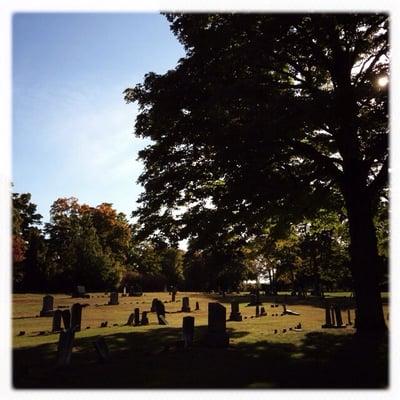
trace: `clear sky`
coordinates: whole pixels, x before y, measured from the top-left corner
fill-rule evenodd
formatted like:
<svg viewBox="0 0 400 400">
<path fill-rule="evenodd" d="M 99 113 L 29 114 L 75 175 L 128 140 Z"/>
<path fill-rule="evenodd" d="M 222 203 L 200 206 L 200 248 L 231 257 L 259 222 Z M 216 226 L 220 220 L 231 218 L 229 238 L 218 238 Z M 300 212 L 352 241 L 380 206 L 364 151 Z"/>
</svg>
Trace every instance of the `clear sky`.
<svg viewBox="0 0 400 400">
<path fill-rule="evenodd" d="M 159 14 L 126 13 L 122 14 L 62 13 L 20 13 L 13 16 L 13 109 L 12 160 L 14 192 L 30 192 L 34 203 L 47 222 L 50 205 L 59 197 L 77 197 L 79 201 L 95 206 L 103 202 L 113 203 L 116 209 L 130 215 L 136 204 L 136 200 L 142 188 L 135 183 L 142 169 L 142 164 L 136 161 L 138 150 L 150 143 L 133 135 L 136 105 L 126 104 L 123 99 L 123 90 L 143 81 L 144 74 L 151 71 L 161 74 L 174 67 L 184 52 L 182 47 L 169 29 L 167 19 Z"/>
</svg>

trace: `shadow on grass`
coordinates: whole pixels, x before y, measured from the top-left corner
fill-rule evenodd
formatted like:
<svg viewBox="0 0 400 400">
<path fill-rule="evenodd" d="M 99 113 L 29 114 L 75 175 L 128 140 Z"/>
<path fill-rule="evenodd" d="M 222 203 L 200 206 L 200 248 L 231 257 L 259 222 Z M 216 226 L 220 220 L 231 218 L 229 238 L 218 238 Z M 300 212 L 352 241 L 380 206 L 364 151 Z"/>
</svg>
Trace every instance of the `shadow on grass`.
<svg viewBox="0 0 400 400">
<path fill-rule="evenodd" d="M 181 338 L 181 329 L 168 327 L 147 331 L 136 331 L 106 335 L 105 339 L 109 347 L 111 358 L 109 362 L 102 364 L 98 363 L 92 343 L 95 338 L 77 338 L 70 366 L 60 369 L 55 368 L 56 344 L 48 344 L 26 349 L 16 349 L 13 353 L 14 387 L 19 388 L 251 388 L 384 388 L 388 385 L 387 338 L 378 342 L 367 339 L 361 339 L 353 335 L 335 334 L 314 332 L 306 334 L 300 346 L 288 343 L 273 343 L 266 340 L 253 343 L 245 343 L 233 345 L 226 349 L 211 349 L 197 345 L 190 349 L 177 349 L 172 345 Z M 195 338 L 197 343 L 205 332 L 206 327 L 197 327 Z M 247 331 L 230 332 L 232 339 L 245 336 Z M 165 351 L 165 345 L 169 345 L 170 349 Z"/>
</svg>

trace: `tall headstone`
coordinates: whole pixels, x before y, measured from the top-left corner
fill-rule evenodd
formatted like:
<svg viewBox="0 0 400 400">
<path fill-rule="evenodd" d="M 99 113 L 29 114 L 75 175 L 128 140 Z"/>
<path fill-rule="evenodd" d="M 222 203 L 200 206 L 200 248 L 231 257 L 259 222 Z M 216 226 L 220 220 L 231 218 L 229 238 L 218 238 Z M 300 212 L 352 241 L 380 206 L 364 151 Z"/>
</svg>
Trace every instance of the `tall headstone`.
<svg viewBox="0 0 400 400">
<path fill-rule="evenodd" d="M 200 310 L 199 303 L 197 300 L 196 303 L 195 309 L 196 311 Z"/>
<path fill-rule="evenodd" d="M 233 301 L 231 304 L 231 311 L 229 319 L 231 321 L 242 321 L 242 316 L 240 312 L 239 311 L 239 302 L 237 301 Z"/>
<path fill-rule="evenodd" d="M 332 328 L 333 326 L 331 318 L 331 312 L 330 307 L 331 306 L 327 305 L 325 307 L 325 324 L 321 326 L 323 327 L 321 328 Z"/>
<path fill-rule="evenodd" d="M 348 325 L 352 325 L 351 316 L 351 314 L 350 309 L 347 309 L 348 324 Z"/>
<path fill-rule="evenodd" d="M 62 312 L 61 310 L 56 310 L 54 313 L 53 317 L 52 328 L 52 332 L 57 332 L 61 330 L 61 326 Z"/>
<path fill-rule="evenodd" d="M 261 307 L 260 310 L 260 316 L 265 316 L 266 314 L 265 307 Z"/>
<path fill-rule="evenodd" d="M 151 305 L 151 310 L 149 311 L 154 312 L 156 312 L 156 305 L 158 301 L 158 299 L 157 298 L 153 298 Z"/>
<path fill-rule="evenodd" d="M 72 305 L 71 310 L 71 329 L 73 329 L 76 331 L 80 331 L 81 329 L 82 308 L 82 305 L 79 303 L 76 303 Z"/>
<path fill-rule="evenodd" d="M 49 295 L 47 295 L 43 297 L 42 311 L 41 309 L 40 314 L 40 316 L 53 316 L 54 312 L 53 308 L 54 304 L 54 297 Z"/>
<path fill-rule="evenodd" d="M 69 309 L 67 309 L 62 311 L 62 318 L 64 326 L 64 329 L 70 329 L 71 325 L 71 313 Z"/>
<path fill-rule="evenodd" d="M 158 300 L 157 300 L 155 304 L 156 312 L 159 324 L 162 325 L 166 325 L 167 323 L 165 317 L 165 307 L 162 301 Z"/>
<path fill-rule="evenodd" d="M 123 296 L 125 297 L 127 294 L 127 289 L 125 285 L 123 288 Z"/>
<path fill-rule="evenodd" d="M 226 308 L 222 304 L 218 303 L 208 303 L 208 329 L 206 337 L 206 344 L 211 347 L 227 347 L 229 344 L 229 337 L 226 331 Z"/>
<path fill-rule="evenodd" d="M 134 325 L 136 326 L 140 325 L 140 310 L 139 308 L 135 308 L 134 311 Z"/>
<path fill-rule="evenodd" d="M 109 305 L 117 305 L 119 304 L 118 297 L 118 292 L 115 291 L 110 293 Z"/>
<path fill-rule="evenodd" d="M 346 326 L 343 322 L 341 312 L 341 310 L 339 306 L 336 306 L 334 310 L 335 310 L 336 322 L 336 328 L 345 328 Z"/>
<path fill-rule="evenodd" d="M 149 323 L 149 321 L 147 315 L 147 311 L 143 311 L 142 314 L 141 321 L 141 325 L 148 325 Z"/>
<path fill-rule="evenodd" d="M 71 357 L 74 340 L 75 330 L 73 329 L 68 329 L 68 330 L 60 332 L 57 353 L 57 367 L 61 367 L 69 365 Z"/>
<path fill-rule="evenodd" d="M 182 332 L 183 333 L 184 347 L 191 347 L 193 343 L 194 331 L 194 317 L 190 316 L 187 316 L 183 318 Z"/>
<path fill-rule="evenodd" d="M 189 304 L 189 297 L 183 297 L 182 301 L 182 305 L 181 312 L 190 312 L 191 310 Z"/>
</svg>

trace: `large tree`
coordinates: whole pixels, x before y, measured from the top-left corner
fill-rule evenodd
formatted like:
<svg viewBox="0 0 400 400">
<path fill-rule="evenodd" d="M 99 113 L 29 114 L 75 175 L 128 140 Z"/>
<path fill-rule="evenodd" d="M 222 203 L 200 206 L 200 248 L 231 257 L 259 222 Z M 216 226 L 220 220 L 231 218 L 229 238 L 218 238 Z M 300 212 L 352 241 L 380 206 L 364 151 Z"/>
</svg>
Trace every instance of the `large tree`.
<svg viewBox="0 0 400 400">
<path fill-rule="evenodd" d="M 222 216 L 221 229 L 235 229 L 243 235 L 261 229 L 273 218 L 283 218 L 297 222 L 320 207 L 335 204 L 338 210 L 344 205 L 349 223 L 351 268 L 357 304 L 357 328 L 359 332 L 386 330 L 378 284 L 378 261 L 377 240 L 373 218 L 380 196 L 386 195 L 388 172 L 388 90 L 379 79 L 389 74 L 388 15 L 367 14 L 169 14 L 168 19 L 173 31 L 186 50 L 186 56 L 180 60 L 176 68 L 163 75 L 147 74 L 143 83 L 125 91 L 126 102 L 139 102 L 140 112 L 136 121 L 136 135 L 152 139 L 153 143 L 139 154 L 146 168 L 139 181 L 145 186 L 137 213 L 144 232 L 148 234 L 157 230 L 176 240 L 185 236 L 196 236 L 197 223 L 211 210 Z"/>
</svg>

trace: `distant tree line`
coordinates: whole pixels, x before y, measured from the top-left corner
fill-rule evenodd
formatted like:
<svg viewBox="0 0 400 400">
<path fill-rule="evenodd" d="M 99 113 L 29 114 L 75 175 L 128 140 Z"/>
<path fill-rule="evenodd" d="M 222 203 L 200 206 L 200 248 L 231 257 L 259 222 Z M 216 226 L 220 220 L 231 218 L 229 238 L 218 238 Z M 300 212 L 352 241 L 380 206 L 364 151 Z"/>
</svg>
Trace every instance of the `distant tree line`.
<svg viewBox="0 0 400 400">
<path fill-rule="evenodd" d="M 262 234 L 243 240 L 240 235 L 218 231 L 218 223 L 210 221 L 206 230 L 199 224 L 197 237 L 190 240 L 186 252 L 170 244 L 161 236 L 143 239 L 137 226 L 129 223 L 125 215 L 116 211 L 110 203 L 103 203 L 95 207 L 79 203 L 75 197 L 57 199 L 50 208 L 50 221 L 44 224 L 35 204 L 31 200 L 31 193 L 13 193 L 12 255 L 13 263 L 13 290 L 21 292 L 70 292 L 77 284 L 84 285 L 90 291 L 111 289 L 134 285 L 140 286 L 144 290 L 161 290 L 172 285 L 181 290 L 211 291 L 216 290 L 225 291 L 243 289 L 243 281 L 252 279 L 257 281 L 266 276 L 270 283 L 264 288 L 273 295 L 279 290 L 288 290 L 297 295 L 305 295 L 309 291 L 316 295 L 323 295 L 324 290 L 353 290 L 353 285 L 349 267 L 348 247 L 349 243 L 348 225 L 345 214 L 322 211 L 313 218 L 284 228 L 272 223 L 263 229 Z M 380 280 L 383 290 L 387 281 L 388 237 L 387 203 L 382 202 L 376 217 L 381 267 Z"/>
</svg>

